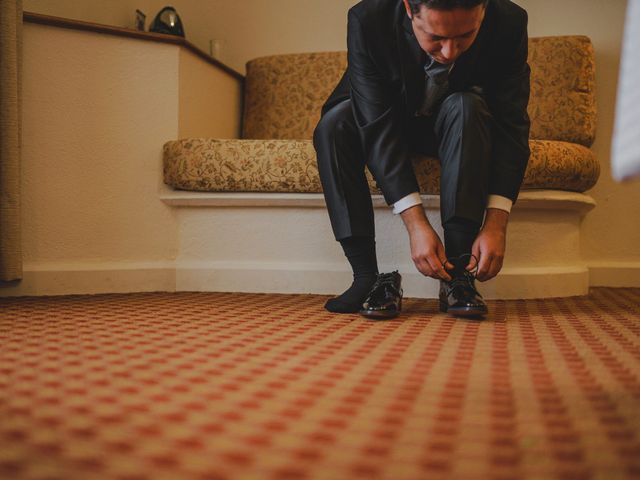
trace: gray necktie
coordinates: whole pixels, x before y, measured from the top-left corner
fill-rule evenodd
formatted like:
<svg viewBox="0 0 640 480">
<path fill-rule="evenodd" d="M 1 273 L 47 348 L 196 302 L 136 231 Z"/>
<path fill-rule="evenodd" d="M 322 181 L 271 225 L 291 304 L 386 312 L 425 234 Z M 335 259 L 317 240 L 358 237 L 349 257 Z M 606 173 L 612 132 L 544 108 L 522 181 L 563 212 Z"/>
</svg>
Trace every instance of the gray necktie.
<svg viewBox="0 0 640 480">
<path fill-rule="evenodd" d="M 447 65 L 439 63 L 430 57 L 427 63 L 424 67 L 425 75 L 425 89 L 424 98 L 422 103 L 416 114 L 426 116 L 431 114 L 433 108 L 446 93 L 449 87 L 448 77 L 453 65 L 451 64 Z"/>
</svg>

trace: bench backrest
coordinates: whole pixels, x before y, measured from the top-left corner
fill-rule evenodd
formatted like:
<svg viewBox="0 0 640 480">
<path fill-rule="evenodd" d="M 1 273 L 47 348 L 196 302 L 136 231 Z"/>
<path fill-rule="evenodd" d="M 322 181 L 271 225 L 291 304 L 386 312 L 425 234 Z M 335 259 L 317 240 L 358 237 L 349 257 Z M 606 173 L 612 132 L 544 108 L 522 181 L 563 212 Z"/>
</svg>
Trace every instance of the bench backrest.
<svg viewBox="0 0 640 480">
<path fill-rule="evenodd" d="M 347 64 L 346 51 L 318 53 L 292 54 L 263 57 L 248 62 L 245 89 L 245 101 L 243 123 L 243 138 L 264 139 L 311 139 L 313 131 L 319 119 L 322 105 L 342 76 Z M 591 41 L 585 36 L 532 37 L 529 41 L 529 63 L 532 70 L 529 112 L 532 122 L 531 139 L 560 140 L 589 146 L 594 142 L 596 121 L 594 52 Z"/>
</svg>

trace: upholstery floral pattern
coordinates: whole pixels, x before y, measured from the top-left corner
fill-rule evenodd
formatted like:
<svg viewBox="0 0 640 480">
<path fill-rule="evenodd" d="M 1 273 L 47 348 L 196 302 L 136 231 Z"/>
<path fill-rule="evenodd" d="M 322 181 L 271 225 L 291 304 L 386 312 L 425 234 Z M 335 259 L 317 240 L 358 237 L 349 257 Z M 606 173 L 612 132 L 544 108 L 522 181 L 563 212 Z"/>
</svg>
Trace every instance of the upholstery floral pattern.
<svg viewBox="0 0 640 480">
<path fill-rule="evenodd" d="M 311 141 L 279 140 L 220 140 L 200 138 L 194 138 L 168 142 L 164 146 L 164 182 L 177 189 L 203 191 L 231 192 L 235 191 L 256 192 L 321 192 L 316 161 L 316 155 Z"/>
<path fill-rule="evenodd" d="M 322 105 L 340 79 L 347 65 L 346 52 L 320 53 L 280 55 L 258 58 L 247 63 L 243 138 L 264 139 L 311 139 L 313 131 L 319 119 Z M 529 112 L 532 121 L 531 138 L 538 139 L 567 141 L 590 146 L 594 140 L 596 119 L 594 54 L 592 45 L 588 37 L 581 36 L 536 37 L 530 39 L 529 62 L 532 70 Z"/>
<path fill-rule="evenodd" d="M 528 110 L 532 121 L 530 137 L 535 139 L 558 140 L 591 146 L 595 138 L 596 120 L 595 81 L 595 64 L 593 47 L 588 37 L 580 36 L 560 36 L 554 37 L 531 38 L 529 46 L 529 63 L 531 67 L 531 96 Z"/>
<path fill-rule="evenodd" d="M 321 107 L 339 81 L 346 68 L 347 62 L 346 51 L 326 53 L 292 54 L 259 58 L 247 63 L 247 74 L 245 84 L 245 100 L 243 138 L 260 139 L 311 139 L 313 131 L 320 118 Z"/>
<path fill-rule="evenodd" d="M 314 150 L 310 139 L 320 116 L 321 106 L 340 79 L 346 67 L 346 52 L 280 55 L 260 58 L 247 63 L 243 137 L 247 140 L 220 140 L 196 138 L 168 142 L 164 147 L 164 182 L 176 189 L 227 192 L 321 192 Z M 532 69 L 532 86 L 529 112 L 532 120 L 531 141 L 532 154 L 523 184 L 523 189 L 556 189 L 583 192 L 592 187 L 598 179 L 601 168 L 589 148 L 594 139 L 596 116 L 593 48 L 589 39 L 581 36 L 530 38 L 529 62 Z M 437 159 L 416 156 L 414 165 L 422 193 L 439 194 L 440 169 Z M 372 192 L 377 192 L 375 183 L 367 172 Z"/>
<path fill-rule="evenodd" d="M 314 148 L 310 140 L 217 140 L 197 138 L 167 142 L 164 147 L 164 182 L 177 189 L 202 191 L 231 192 L 292 192 L 317 193 L 322 191 L 318 173 Z M 600 172 L 600 167 L 592 151 L 583 146 L 564 142 L 531 140 L 532 153 L 523 184 L 523 189 L 558 189 L 582 192 L 594 186 Z M 422 194 L 439 194 L 440 167 L 437 159 L 417 155 L 413 160 Z M 372 178 L 367 171 L 371 193 L 379 193 Z"/>
</svg>

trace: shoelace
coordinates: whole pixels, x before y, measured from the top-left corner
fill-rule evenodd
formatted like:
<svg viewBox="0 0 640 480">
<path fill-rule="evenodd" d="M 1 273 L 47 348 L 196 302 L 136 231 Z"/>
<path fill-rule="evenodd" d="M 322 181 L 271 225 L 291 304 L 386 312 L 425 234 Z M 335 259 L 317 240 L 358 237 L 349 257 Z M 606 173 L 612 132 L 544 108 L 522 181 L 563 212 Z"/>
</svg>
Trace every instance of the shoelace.
<svg viewBox="0 0 640 480">
<path fill-rule="evenodd" d="M 458 257 L 447 258 L 447 261 L 452 264 L 461 269 L 463 273 L 461 276 L 454 276 L 448 284 L 452 289 L 459 286 L 472 288 L 477 293 L 474 282 L 476 277 L 478 266 L 478 259 L 471 253 L 461 255 Z M 460 266 L 464 258 L 468 259 L 466 263 L 473 257 L 476 261 L 475 268 L 471 271 L 467 271 L 465 268 Z"/>
</svg>

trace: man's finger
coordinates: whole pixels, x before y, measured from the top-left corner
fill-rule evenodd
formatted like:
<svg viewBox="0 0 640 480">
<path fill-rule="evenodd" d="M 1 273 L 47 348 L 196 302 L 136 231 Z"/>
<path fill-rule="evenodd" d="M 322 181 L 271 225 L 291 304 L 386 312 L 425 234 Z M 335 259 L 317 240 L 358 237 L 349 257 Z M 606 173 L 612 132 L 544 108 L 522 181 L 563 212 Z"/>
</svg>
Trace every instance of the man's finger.
<svg viewBox="0 0 640 480">
<path fill-rule="evenodd" d="M 437 252 L 440 263 L 446 271 L 447 270 L 452 270 L 454 267 L 454 265 L 450 263 L 447 259 L 445 249 L 444 251 L 444 246 L 441 245 Z"/>
<path fill-rule="evenodd" d="M 467 271 L 470 271 L 476 268 L 478 262 L 477 261 L 475 256 L 471 256 L 471 257 L 468 264 L 466 268 Z"/>
<path fill-rule="evenodd" d="M 477 277 L 480 281 L 484 282 L 489 280 L 495 276 L 493 273 L 494 267 L 495 259 L 491 259 L 490 261 L 489 259 L 489 264 L 486 268 L 482 273 L 482 275 Z"/>
<path fill-rule="evenodd" d="M 452 264 L 447 260 L 446 256 L 441 256 L 443 257 L 439 257 L 440 266 L 441 264 L 445 270 L 451 270 L 455 268 L 453 264 Z"/>
<path fill-rule="evenodd" d="M 429 277 L 433 277 L 434 275 L 433 271 L 432 271 L 431 267 L 427 261 L 423 259 L 419 259 L 419 260 L 415 262 L 416 267 L 420 273 L 424 275 Z"/>
<path fill-rule="evenodd" d="M 470 271 L 477 267 L 479 263 L 481 258 L 481 254 L 480 249 L 477 243 L 474 242 L 474 244 L 472 247 L 472 256 L 468 265 L 466 269 Z"/>
<path fill-rule="evenodd" d="M 502 267 L 502 259 L 499 257 L 494 257 L 491 264 L 489 268 L 488 274 L 486 276 L 485 280 L 489 280 L 497 276 Z"/>
<path fill-rule="evenodd" d="M 478 270 L 476 276 L 480 281 L 485 281 L 493 260 L 493 257 L 488 255 L 482 255 L 479 262 Z"/>
<path fill-rule="evenodd" d="M 444 265 L 438 258 L 437 260 L 437 271 L 439 278 L 446 281 L 450 281 L 451 277 L 446 268 L 446 262 Z"/>
<path fill-rule="evenodd" d="M 439 278 L 449 282 L 451 279 L 450 275 L 447 273 L 439 259 L 436 257 L 429 257 L 428 260 L 431 267 Z"/>
</svg>

